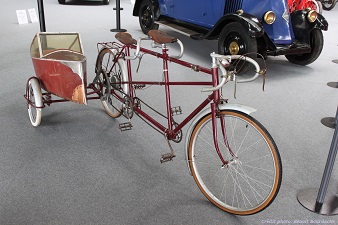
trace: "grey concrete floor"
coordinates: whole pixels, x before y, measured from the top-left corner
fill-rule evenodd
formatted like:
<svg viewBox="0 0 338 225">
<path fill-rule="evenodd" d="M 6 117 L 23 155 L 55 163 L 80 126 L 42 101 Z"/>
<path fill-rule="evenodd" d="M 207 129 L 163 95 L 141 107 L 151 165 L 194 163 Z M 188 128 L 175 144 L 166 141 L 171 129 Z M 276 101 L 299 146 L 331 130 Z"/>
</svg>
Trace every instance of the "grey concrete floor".
<svg viewBox="0 0 338 225">
<path fill-rule="evenodd" d="M 233 86 L 229 83 L 224 89 L 224 94 L 230 102 L 247 105 L 259 110 L 253 115 L 268 129 L 278 146 L 283 162 L 283 182 L 277 198 L 266 210 L 251 216 L 235 216 L 221 211 L 206 200 L 189 174 L 184 158 L 184 142 L 174 145 L 177 156 L 173 162 L 160 164 L 160 154 L 169 151 L 164 138 L 137 118 L 133 119 L 133 131 L 121 132 L 117 127 L 124 119 L 114 120 L 105 113 L 99 101 L 91 101 L 87 107 L 72 103 L 54 104 L 42 110 L 42 124 L 36 128 L 32 127 L 29 121 L 24 95 L 27 78 L 35 75 L 29 52 L 30 44 L 39 27 L 38 23 L 18 25 L 15 10 L 37 8 L 37 1 L 18 0 L 4 2 L 1 7 L 2 17 L 0 24 L 0 73 L 2 80 L 0 91 L 0 224 L 5 225 L 118 224 L 240 224 L 257 225 L 269 223 L 292 224 L 309 224 L 315 222 L 322 224 L 338 223 L 338 217 L 318 215 L 302 207 L 297 200 L 297 193 L 302 189 L 319 187 L 334 130 L 323 126 L 320 121 L 324 117 L 334 117 L 337 107 L 338 89 L 328 87 L 326 83 L 338 80 L 338 65 L 330 62 L 338 57 L 338 40 L 337 7 L 332 10 L 323 12 L 329 23 L 329 30 L 324 33 L 325 42 L 323 52 L 317 61 L 305 67 L 291 64 L 283 56 L 267 58 L 267 82 L 263 93 L 261 79 L 248 83 L 237 85 L 237 99 L 233 98 Z M 87 60 L 88 80 L 94 79 L 94 65 L 97 53 L 96 42 L 113 41 L 115 34 L 109 30 L 116 27 L 114 2 L 105 7 L 100 1 L 81 2 L 70 1 L 65 5 L 59 5 L 56 0 L 44 0 L 47 31 L 75 31 L 81 34 Z M 209 53 L 217 50 L 217 41 L 195 41 L 175 32 L 161 28 L 182 40 L 186 50 L 182 59 L 206 66 L 210 65 Z M 174 89 L 173 105 L 180 105 L 186 113 L 204 96 L 199 89 Z M 132 5 L 130 1 L 122 0 L 121 27 L 126 29 L 135 37 L 143 36 L 136 17 L 131 17 Z M 148 57 L 143 57 L 139 77 L 160 78 L 161 72 L 155 68 L 155 63 Z M 154 105 L 162 100 L 161 90 L 153 88 L 151 93 L 159 93 L 155 96 L 146 92 L 143 94 L 149 104 Z M 334 166 L 329 192 L 337 193 L 337 166 Z M 180 69 L 171 64 L 174 79 L 191 79 Z"/>
</svg>

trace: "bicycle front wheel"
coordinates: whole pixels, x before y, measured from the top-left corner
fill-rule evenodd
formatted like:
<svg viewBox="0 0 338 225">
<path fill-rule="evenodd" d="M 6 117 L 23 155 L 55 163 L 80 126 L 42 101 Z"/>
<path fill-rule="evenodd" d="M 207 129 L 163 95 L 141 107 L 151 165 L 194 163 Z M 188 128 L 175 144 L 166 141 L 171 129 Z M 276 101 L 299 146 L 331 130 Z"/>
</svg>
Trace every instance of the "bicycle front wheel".
<svg viewBox="0 0 338 225">
<path fill-rule="evenodd" d="M 114 49 L 110 49 L 104 48 L 99 52 L 96 63 L 96 76 L 93 82 L 96 86 L 97 89 L 101 90 L 100 96 L 101 102 L 107 114 L 114 118 L 118 117 L 122 114 L 123 110 L 123 99 L 125 95 L 126 91 L 126 84 L 121 84 L 124 80 L 123 62 L 121 61 L 124 59 L 118 59 L 115 63 L 114 61 L 116 53 Z"/>
<path fill-rule="evenodd" d="M 224 166 L 221 160 L 215 149 L 212 124 L 212 113 L 208 114 L 197 122 L 192 132 L 189 143 L 188 150 L 188 157 L 190 169 L 195 181 L 202 192 L 208 200 L 221 209 L 232 214 L 243 215 L 250 215 L 264 210 L 275 198 L 279 190 L 282 177 L 282 168 L 280 156 L 276 145 L 269 133 L 260 123 L 250 116 L 241 112 L 230 110 L 222 110 L 219 114 L 218 123 L 223 117 L 225 124 L 225 133 L 226 138 L 221 137 L 222 135 L 221 125 L 217 124 L 218 142 L 221 154 L 227 163 Z"/>
</svg>

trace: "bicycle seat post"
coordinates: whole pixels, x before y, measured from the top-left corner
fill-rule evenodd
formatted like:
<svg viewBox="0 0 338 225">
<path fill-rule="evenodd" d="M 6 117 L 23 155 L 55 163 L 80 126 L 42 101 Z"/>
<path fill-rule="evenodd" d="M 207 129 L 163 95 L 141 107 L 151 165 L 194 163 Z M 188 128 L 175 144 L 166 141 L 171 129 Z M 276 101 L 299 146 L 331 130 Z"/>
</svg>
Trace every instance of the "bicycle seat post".
<svg viewBox="0 0 338 225">
<path fill-rule="evenodd" d="M 168 83 L 169 81 L 168 62 L 168 49 L 165 43 L 162 44 L 163 66 L 163 73 L 165 86 L 166 102 L 167 109 L 168 127 L 168 131 L 171 132 L 172 130 L 172 120 L 171 107 L 170 88 Z"/>
</svg>

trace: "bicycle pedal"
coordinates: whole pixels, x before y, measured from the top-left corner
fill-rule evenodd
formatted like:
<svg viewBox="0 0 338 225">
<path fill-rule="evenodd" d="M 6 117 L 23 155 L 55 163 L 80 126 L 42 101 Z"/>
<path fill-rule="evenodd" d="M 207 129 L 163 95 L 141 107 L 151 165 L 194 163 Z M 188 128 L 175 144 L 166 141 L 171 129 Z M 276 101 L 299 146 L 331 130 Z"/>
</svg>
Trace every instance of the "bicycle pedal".
<svg viewBox="0 0 338 225">
<path fill-rule="evenodd" d="M 173 159 L 176 155 L 172 153 L 165 153 L 167 154 L 162 154 L 161 157 L 160 162 L 162 163 L 170 161 L 173 161 Z"/>
<path fill-rule="evenodd" d="M 131 130 L 133 126 L 132 125 L 130 122 L 125 122 L 127 123 L 123 123 L 119 124 L 119 128 L 122 132 L 123 131 Z"/>
<path fill-rule="evenodd" d="M 171 110 L 172 116 L 177 115 L 178 115 L 182 114 L 182 110 L 180 106 L 176 106 L 178 107 L 173 107 Z"/>
</svg>

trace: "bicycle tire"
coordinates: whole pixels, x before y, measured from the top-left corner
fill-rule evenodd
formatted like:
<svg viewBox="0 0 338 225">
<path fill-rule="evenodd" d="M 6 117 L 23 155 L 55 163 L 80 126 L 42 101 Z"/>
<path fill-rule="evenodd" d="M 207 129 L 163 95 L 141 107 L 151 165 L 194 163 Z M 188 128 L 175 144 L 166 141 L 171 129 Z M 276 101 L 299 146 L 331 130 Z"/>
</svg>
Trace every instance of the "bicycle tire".
<svg viewBox="0 0 338 225">
<path fill-rule="evenodd" d="M 97 89 L 101 91 L 100 95 L 100 99 L 106 113 L 111 117 L 116 118 L 122 115 L 123 109 L 123 99 L 125 95 L 126 91 L 126 84 L 122 84 L 124 81 L 124 70 L 122 69 L 123 65 L 123 59 L 118 59 L 116 63 L 114 63 L 114 59 L 116 54 L 116 50 L 112 49 L 102 48 L 99 53 L 96 62 L 96 76 L 93 82 Z"/>
<path fill-rule="evenodd" d="M 271 204 L 278 193 L 282 179 L 282 166 L 279 152 L 275 143 L 268 131 L 256 120 L 247 114 L 238 111 L 230 110 L 223 110 L 219 112 L 219 116 L 225 118 L 226 130 L 229 145 L 233 152 L 236 154 L 237 158 L 232 157 L 226 149 L 226 144 L 221 145 L 220 141 L 221 137 L 218 137 L 219 145 L 224 159 L 230 163 L 225 167 L 222 163 L 216 152 L 213 141 L 213 134 L 211 122 L 212 114 L 210 113 L 205 116 L 198 121 L 195 126 L 190 137 L 188 148 L 188 162 L 193 177 L 199 188 L 208 200 L 221 209 L 227 212 L 238 215 L 249 215 L 257 213 L 263 210 Z M 218 134 L 221 134 L 220 125 L 218 127 Z"/>
</svg>

